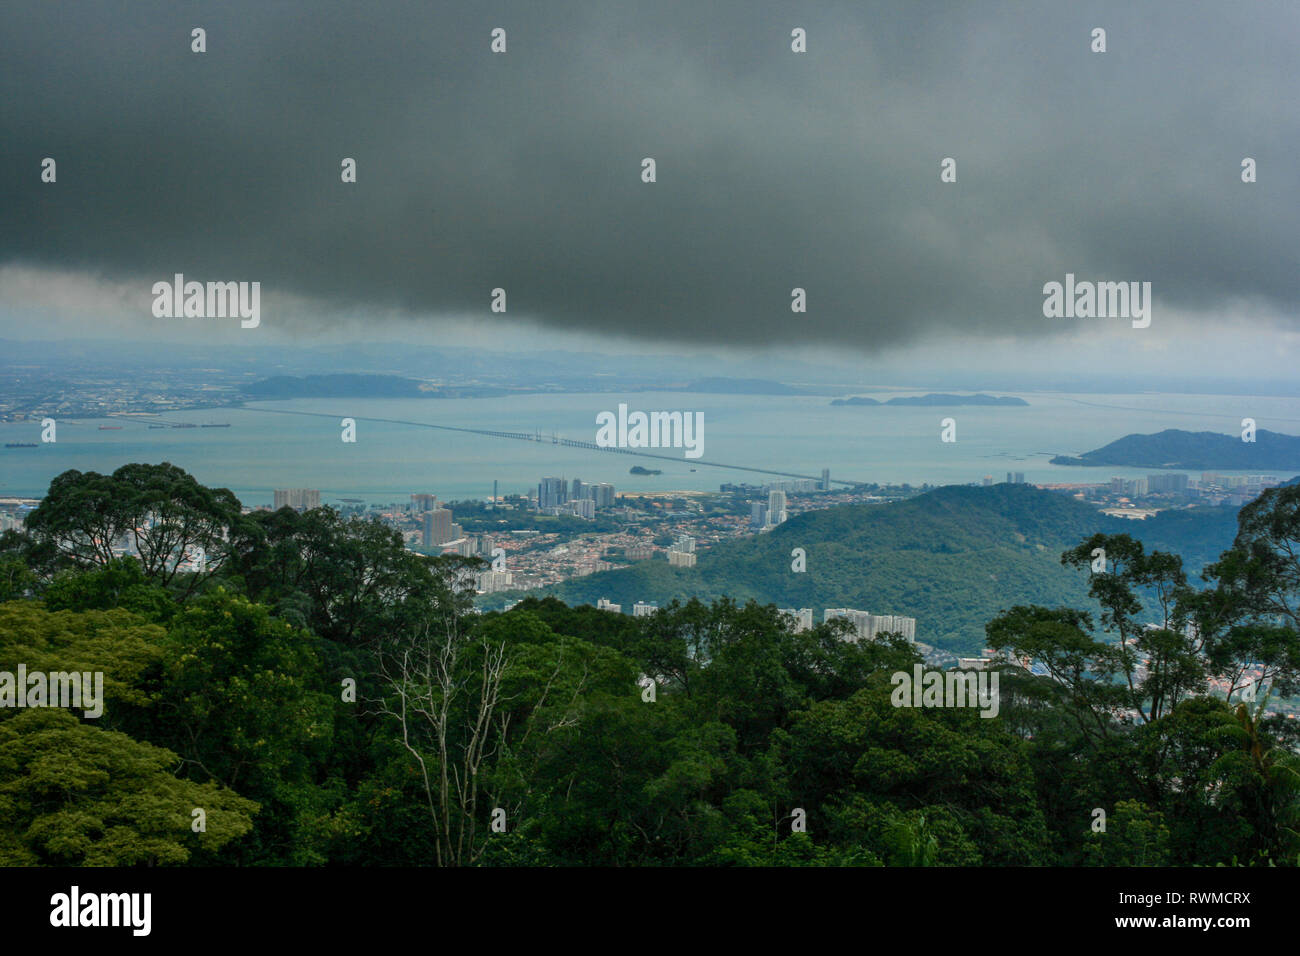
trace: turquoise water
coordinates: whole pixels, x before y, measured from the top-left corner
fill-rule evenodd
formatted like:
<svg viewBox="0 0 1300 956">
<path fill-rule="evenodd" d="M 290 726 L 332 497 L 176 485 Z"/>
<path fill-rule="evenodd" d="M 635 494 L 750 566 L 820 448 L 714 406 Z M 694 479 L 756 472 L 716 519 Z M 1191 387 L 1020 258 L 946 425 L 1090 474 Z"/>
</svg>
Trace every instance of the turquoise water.
<svg viewBox="0 0 1300 956">
<path fill-rule="evenodd" d="M 350 496 L 377 503 L 403 501 L 412 492 L 430 492 L 446 500 L 487 497 L 496 478 L 502 494 L 526 493 L 544 474 L 611 482 L 620 491 L 715 490 L 721 482 L 762 483 L 766 476 L 708 466 L 686 459 L 681 451 L 647 449 L 677 455 L 676 461 L 649 460 L 551 444 L 549 435 L 594 442 L 596 415 L 626 401 L 630 410 L 704 412 L 703 458 L 817 476 L 827 466 L 835 478 L 910 484 L 976 483 L 987 473 L 1000 482 L 1008 471 L 1022 471 L 1030 482 L 1104 481 L 1112 475 L 1141 476 L 1147 469 L 1073 468 L 1048 465 L 1051 455 L 1083 453 L 1126 435 L 1172 428 L 1239 434 L 1241 418 L 1254 417 L 1259 428 L 1300 434 L 1300 399 L 1149 394 L 1120 395 L 1020 393 L 1030 407 L 831 407 L 826 397 L 742 396 L 657 392 L 640 394 L 529 395 L 507 398 L 438 400 L 320 399 L 257 403 L 244 409 L 165 413 L 168 421 L 230 422 L 230 429 L 148 429 L 145 424 L 115 420 L 122 430 L 98 431 L 103 418 L 58 423 L 58 442 L 31 449 L 0 449 L 0 496 L 40 497 L 54 476 L 67 469 L 108 472 L 130 461 L 169 461 L 190 471 L 204 484 L 230 488 L 248 505 L 270 504 L 275 487 L 319 487 L 324 502 Z M 526 442 L 369 421 L 365 418 L 386 418 L 496 430 L 543 432 L 543 443 Z M 40 442 L 38 423 L 0 424 L 0 442 Z M 357 443 L 342 443 L 339 418 L 357 418 Z M 957 442 L 940 442 L 940 421 L 947 416 L 957 420 Z M 632 476 L 627 471 L 635 464 L 664 470 L 660 476 Z M 268 413 L 274 409 L 327 414 L 325 418 Z M 882 400 L 904 392 L 875 394 Z"/>
</svg>

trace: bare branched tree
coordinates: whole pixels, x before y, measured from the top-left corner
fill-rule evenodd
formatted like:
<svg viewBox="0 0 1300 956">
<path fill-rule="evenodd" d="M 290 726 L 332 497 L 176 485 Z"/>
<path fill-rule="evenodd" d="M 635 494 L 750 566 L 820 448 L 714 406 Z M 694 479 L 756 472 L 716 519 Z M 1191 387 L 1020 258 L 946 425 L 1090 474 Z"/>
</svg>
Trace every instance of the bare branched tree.
<svg viewBox="0 0 1300 956">
<path fill-rule="evenodd" d="M 483 786 L 481 772 L 497 751 L 500 738 L 492 733 L 495 718 L 502 705 L 501 682 L 508 663 L 505 646 L 464 635 L 458 615 L 448 611 L 436 624 L 427 624 L 412 636 L 382 643 L 378 662 L 384 695 L 376 703 L 376 712 L 394 717 L 400 728 L 402 744 L 418 764 L 436 837 L 436 863 L 441 866 L 467 865 L 475 862 L 485 847 L 477 832 L 477 818 Z"/>
</svg>

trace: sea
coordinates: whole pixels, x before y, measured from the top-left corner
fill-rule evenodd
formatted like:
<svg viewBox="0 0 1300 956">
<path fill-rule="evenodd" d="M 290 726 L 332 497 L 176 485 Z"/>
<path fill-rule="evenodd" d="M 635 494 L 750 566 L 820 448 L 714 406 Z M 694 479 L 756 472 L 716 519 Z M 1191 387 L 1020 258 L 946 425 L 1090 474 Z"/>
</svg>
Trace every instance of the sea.
<svg viewBox="0 0 1300 956">
<path fill-rule="evenodd" d="M 39 421 L 0 424 L 0 443 L 37 442 L 36 448 L 0 448 L 0 497 L 43 497 L 51 479 L 68 469 L 108 473 L 128 462 L 169 462 L 187 470 L 206 486 L 230 488 L 246 506 L 270 505 L 276 488 L 319 488 L 323 504 L 349 499 L 375 505 L 408 501 L 411 493 L 432 493 L 445 501 L 489 498 L 496 480 L 500 494 L 527 494 L 546 475 L 613 484 L 617 492 L 717 491 L 721 483 L 762 483 L 780 478 L 722 466 L 746 466 L 818 478 L 826 468 L 833 479 L 891 484 L 968 484 L 1021 471 L 1029 483 L 1096 482 L 1147 475 L 1152 469 L 1052 466 L 1051 456 L 1080 454 L 1130 434 L 1173 428 L 1240 435 L 1242 419 L 1251 417 L 1261 429 L 1300 435 L 1300 398 L 1146 393 L 1134 394 L 1001 393 L 1024 398 L 1028 406 L 832 406 L 826 396 L 754 396 L 655 391 L 646 393 L 523 394 L 507 397 L 454 399 L 307 399 L 253 403 L 244 407 L 160 412 L 154 422 L 230 425 L 222 428 L 148 428 L 148 417 L 58 420 L 56 443 L 41 443 Z M 648 449 L 672 460 L 642 458 L 556 444 L 554 438 L 595 442 L 600 412 L 617 412 L 619 402 L 632 411 L 677 411 L 703 414 L 702 457 L 692 461 L 682 449 Z M 516 440 L 428 426 L 528 433 L 541 440 Z M 356 421 L 356 442 L 342 442 L 344 417 Z M 940 440 L 945 418 L 955 419 L 955 442 Z M 873 392 L 878 401 L 920 391 Z M 656 475 L 631 475 L 636 465 L 662 471 Z"/>
</svg>

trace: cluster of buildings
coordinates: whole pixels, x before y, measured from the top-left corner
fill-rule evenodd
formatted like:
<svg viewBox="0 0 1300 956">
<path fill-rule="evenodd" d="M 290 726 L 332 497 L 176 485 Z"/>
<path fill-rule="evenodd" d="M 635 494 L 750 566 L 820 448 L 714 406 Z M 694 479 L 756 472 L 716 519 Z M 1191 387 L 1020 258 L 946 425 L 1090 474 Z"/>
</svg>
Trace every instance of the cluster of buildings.
<svg viewBox="0 0 1300 956">
<path fill-rule="evenodd" d="M 732 493 L 737 494 L 753 495 L 761 492 L 765 494 L 775 490 L 791 494 L 830 492 L 830 469 L 823 468 L 821 480 L 809 478 L 785 479 L 766 483 L 760 486 L 746 483 L 725 483 L 720 486 L 720 492 L 724 494 Z"/>
<path fill-rule="evenodd" d="M 633 607 L 633 617 L 640 617 L 650 616 L 660 610 L 656 602 L 637 602 Z M 613 613 L 622 613 L 622 605 L 610 602 L 607 598 L 600 598 L 597 603 L 597 609 L 609 611 Z"/>
<path fill-rule="evenodd" d="M 1144 497 L 1152 495 L 1170 495 L 1191 498 L 1201 498 L 1217 494 L 1246 499 L 1241 503 L 1259 496 L 1264 490 L 1281 484 L 1282 478 L 1270 475 L 1223 475 L 1212 472 L 1203 472 L 1198 480 L 1182 472 L 1169 472 L 1131 479 L 1115 476 L 1111 478 L 1107 487 L 1111 494 L 1132 497 Z"/>
<path fill-rule="evenodd" d="M 1204 497 L 1217 494 L 1225 494 L 1229 504 L 1244 504 L 1262 494 L 1264 490 L 1280 485 L 1284 479 L 1270 475 L 1239 475 L 1235 476 L 1221 475 L 1211 472 L 1203 472 L 1199 480 L 1189 480 L 1187 490 L 1188 497 Z"/>
<path fill-rule="evenodd" d="M 825 608 L 823 622 L 842 617 L 853 625 L 856 640 L 871 640 L 884 633 L 897 633 L 905 637 L 909 642 L 916 643 L 915 634 L 916 618 L 897 615 L 874 615 L 869 612 L 848 608 Z M 814 625 L 814 614 L 811 608 L 782 608 L 778 611 L 794 619 L 796 633 L 811 630 Z"/>
<path fill-rule="evenodd" d="M 1198 479 L 1183 472 L 1164 472 L 1135 478 L 1111 477 L 1108 482 L 1100 484 L 1078 483 L 1059 483 L 1040 485 L 1045 488 L 1077 492 L 1076 496 L 1102 503 L 1133 508 L 1131 501 L 1154 497 L 1192 501 L 1213 505 L 1241 506 L 1255 499 L 1267 489 L 1281 484 L 1283 479 L 1270 475 L 1226 475 L 1204 471 Z M 1006 472 L 1006 482 L 1013 484 L 1025 483 L 1024 472 Z M 985 475 L 982 482 L 985 487 L 995 484 L 993 475 Z M 1133 515 L 1143 517 L 1152 511 Z"/>
<path fill-rule="evenodd" d="M 421 545 L 426 550 L 446 546 L 465 539 L 463 528 L 453 520 L 453 513 L 449 508 L 441 507 L 435 496 L 424 494 L 412 495 L 411 513 L 418 516 L 421 535 Z M 473 553 L 477 554 L 477 547 Z"/>
<path fill-rule="evenodd" d="M 689 535 L 683 534 L 678 536 L 667 552 L 667 556 L 670 566 L 677 567 L 696 567 L 696 539 Z"/>
<path fill-rule="evenodd" d="M 12 498 L 0 500 L 0 534 L 9 530 L 23 532 L 26 516 L 39 503 L 30 499 L 21 499 Z"/>
<path fill-rule="evenodd" d="M 1125 499 L 1132 500 L 1154 497 L 1180 499 L 1214 505 L 1242 506 L 1257 498 L 1267 489 L 1280 485 L 1283 479 L 1270 475 L 1224 475 L 1212 472 L 1203 472 L 1198 479 L 1181 472 L 1170 472 L 1129 479 L 1116 476 L 1100 488 L 1102 496 L 1112 500 L 1119 499 L 1122 505 Z"/>
<path fill-rule="evenodd" d="M 282 508 L 288 507 L 300 511 L 312 510 L 320 507 L 320 490 L 298 488 L 296 489 L 275 489 L 274 494 L 274 510 L 278 511 Z"/>
<path fill-rule="evenodd" d="M 915 618 L 898 615 L 876 615 L 866 611 L 848 608 L 825 608 L 823 622 L 838 618 L 848 620 L 852 625 L 858 640 L 871 640 L 882 634 L 889 633 L 900 634 L 912 643 L 916 642 L 915 634 L 916 622 Z M 802 616 L 806 612 L 811 627 L 811 609 L 801 609 L 797 612 L 786 612 Z"/>
<path fill-rule="evenodd" d="M 575 478 L 570 482 L 562 477 L 545 477 L 538 483 L 536 505 L 539 513 L 552 515 L 569 514 L 588 519 L 594 518 L 596 511 L 614 508 L 615 490 L 611 483 L 587 483 Z"/>
</svg>

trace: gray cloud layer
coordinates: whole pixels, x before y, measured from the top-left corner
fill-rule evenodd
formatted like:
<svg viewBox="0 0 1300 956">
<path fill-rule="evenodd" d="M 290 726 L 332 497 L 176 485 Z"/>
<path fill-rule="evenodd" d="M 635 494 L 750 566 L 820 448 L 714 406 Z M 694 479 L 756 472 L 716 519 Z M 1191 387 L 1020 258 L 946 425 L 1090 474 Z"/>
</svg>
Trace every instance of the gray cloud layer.
<svg viewBox="0 0 1300 956">
<path fill-rule="evenodd" d="M 506 287 L 511 311 L 561 328 L 602 330 L 686 342 L 830 344 L 867 351 L 953 333 L 1041 338 L 1062 327 L 1042 317 L 1042 285 L 1072 271 L 1081 278 L 1152 281 L 1157 309 L 1218 315 L 1245 301 L 1281 314 L 1297 315 L 1300 124 L 1295 109 L 1300 10 L 1294 3 L 999 4 L 690 2 L 604 3 L 135 3 L 25 4 L 8 12 L 0 41 L 1 261 L 83 269 L 118 278 L 259 279 L 268 298 L 278 290 L 361 311 L 398 308 L 420 315 L 488 312 L 489 290 Z M 58 185 L 39 183 L 41 157 L 57 158 Z M 1240 182 L 1241 157 L 1259 161 L 1259 184 Z M 809 314 L 790 313 L 793 286 L 808 289 Z M 358 160 L 358 184 L 338 181 L 343 156 Z M 489 32 L 506 28 L 510 52 L 490 54 Z M 1089 52 L 1092 27 L 1107 28 L 1108 53 Z M 790 52 L 792 27 L 807 28 L 809 53 Z M 190 53 L 191 27 L 206 28 L 208 53 Z M 940 159 L 957 159 L 957 184 L 939 182 Z M 640 160 L 657 160 L 658 183 L 641 183 Z"/>
</svg>

